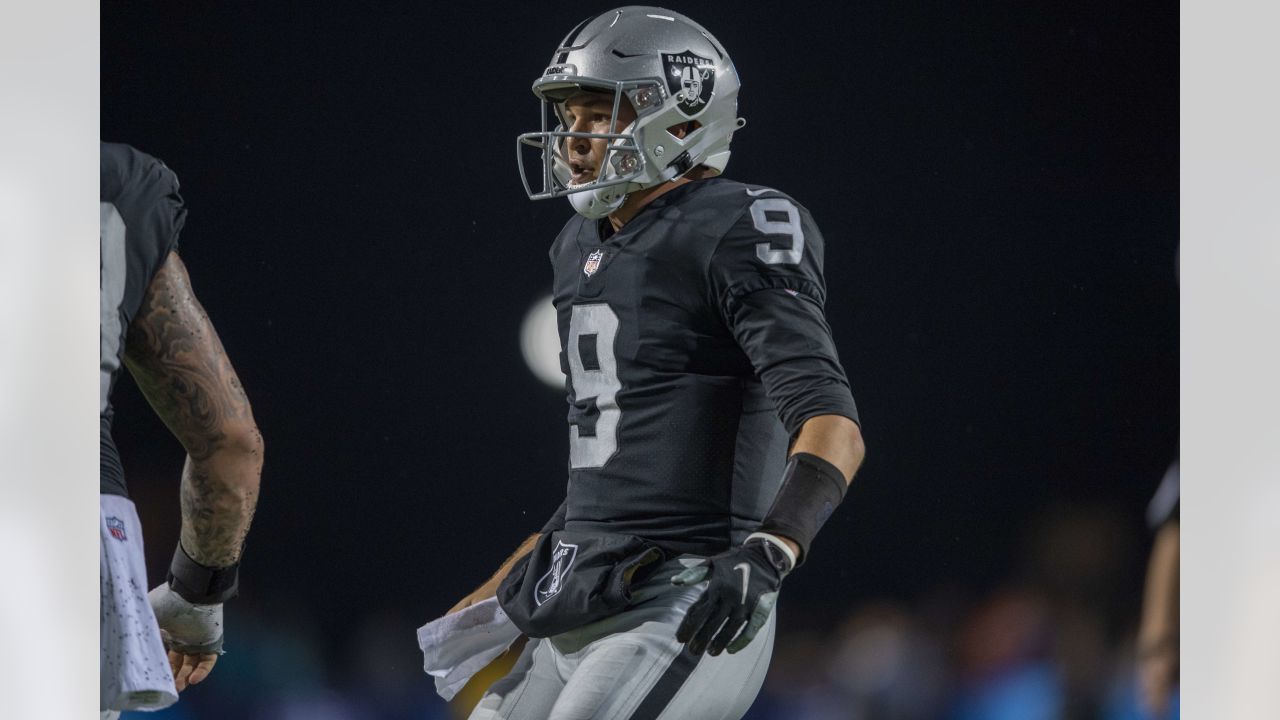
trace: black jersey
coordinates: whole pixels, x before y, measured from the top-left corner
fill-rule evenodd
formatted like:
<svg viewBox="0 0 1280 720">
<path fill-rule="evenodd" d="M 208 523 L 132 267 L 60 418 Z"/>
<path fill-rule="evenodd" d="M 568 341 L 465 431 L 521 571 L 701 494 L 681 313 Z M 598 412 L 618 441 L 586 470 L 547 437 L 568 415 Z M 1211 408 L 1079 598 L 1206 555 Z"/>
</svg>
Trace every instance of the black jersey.
<svg viewBox="0 0 1280 720">
<path fill-rule="evenodd" d="M 100 493 L 127 495 L 119 455 L 111 435 L 112 409 L 110 401 L 111 392 L 121 367 L 127 330 L 154 276 L 172 250 L 176 249 L 178 237 L 186 216 L 177 178 L 162 162 L 127 145 L 101 142 L 100 181 L 100 413 L 101 438 Z"/>
<path fill-rule="evenodd" d="M 808 211 L 779 191 L 710 178 L 683 185 L 654 200 L 616 234 L 601 237 L 606 224 L 574 216 L 553 243 L 554 293 L 569 403 L 570 455 L 565 525 L 570 529 L 625 533 L 652 539 L 674 552 L 715 553 L 741 540 L 758 526 L 780 487 L 789 442 L 807 418 L 831 413 L 859 420 L 824 314 L 823 240 Z"/>
</svg>

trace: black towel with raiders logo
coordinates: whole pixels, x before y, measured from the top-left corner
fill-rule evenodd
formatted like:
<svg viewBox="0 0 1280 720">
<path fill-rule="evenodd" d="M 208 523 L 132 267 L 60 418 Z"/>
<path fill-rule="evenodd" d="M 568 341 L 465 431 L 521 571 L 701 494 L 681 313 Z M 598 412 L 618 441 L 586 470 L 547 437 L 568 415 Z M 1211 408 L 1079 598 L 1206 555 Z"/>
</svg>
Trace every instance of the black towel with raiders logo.
<svg viewBox="0 0 1280 720">
<path fill-rule="evenodd" d="M 543 534 L 532 551 L 515 565 L 499 587 L 497 598 L 503 610 L 522 632 L 533 638 L 549 637 L 566 632 L 617 613 L 631 602 L 631 587 L 642 581 L 665 560 L 665 553 L 655 544 L 636 536 L 562 531 Z"/>
</svg>

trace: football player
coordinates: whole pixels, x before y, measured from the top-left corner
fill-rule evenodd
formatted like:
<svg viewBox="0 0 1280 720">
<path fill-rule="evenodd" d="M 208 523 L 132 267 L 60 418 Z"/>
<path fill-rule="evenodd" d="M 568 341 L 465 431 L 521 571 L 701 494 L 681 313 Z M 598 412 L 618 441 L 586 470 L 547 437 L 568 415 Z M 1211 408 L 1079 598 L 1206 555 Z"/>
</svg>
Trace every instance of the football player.
<svg viewBox="0 0 1280 720">
<path fill-rule="evenodd" d="M 727 52 L 709 32 L 681 14 L 655 7 L 624 7 L 586 19 L 566 36 L 532 89 L 543 103 L 543 129 L 517 139 L 525 153 L 540 153 L 540 163 L 520 162 L 526 189 L 533 199 L 567 197 L 576 211 L 550 248 L 569 411 L 569 468 L 566 500 L 540 533 L 529 538 L 488 582 L 454 607 L 454 612 L 496 595 L 505 613 L 531 638 L 510 673 L 488 689 L 472 719 L 739 718 L 747 711 L 763 682 L 773 643 L 775 602 L 784 579 L 808 558 L 818 531 L 841 500 L 864 454 L 857 411 L 824 314 L 823 239 L 808 210 L 777 189 L 719 178 L 729 160 L 731 137 L 745 122 L 736 115 L 739 78 Z"/>
<path fill-rule="evenodd" d="M 100 173 L 101 262 L 100 387 L 101 464 L 100 483 L 100 580 L 101 584 L 100 699 L 101 718 L 115 718 L 121 710 L 161 708 L 172 704 L 187 685 L 201 682 L 214 666 L 223 646 L 223 602 L 236 594 L 240 553 L 256 506 L 264 448 L 246 396 L 210 320 L 196 298 L 176 247 L 186 216 L 176 176 L 162 162 L 126 145 L 102 143 Z M 128 493 L 119 456 L 111 434 L 113 411 L 110 398 L 122 364 L 127 366 L 144 395 L 187 452 L 180 488 L 182 527 L 166 582 L 147 593 L 141 527 Z"/>
</svg>

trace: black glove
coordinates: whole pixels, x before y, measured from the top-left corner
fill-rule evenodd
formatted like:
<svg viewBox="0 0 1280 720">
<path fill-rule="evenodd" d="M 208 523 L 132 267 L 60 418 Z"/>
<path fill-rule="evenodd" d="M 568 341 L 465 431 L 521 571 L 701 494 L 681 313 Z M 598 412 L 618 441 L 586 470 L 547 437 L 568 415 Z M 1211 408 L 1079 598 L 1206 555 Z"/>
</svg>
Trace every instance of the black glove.
<svg viewBox="0 0 1280 720">
<path fill-rule="evenodd" d="M 792 559 L 776 544 L 759 536 L 751 536 L 743 545 L 707 559 L 672 578 L 671 583 L 681 586 L 691 586 L 707 580 L 709 585 L 688 610 L 676 634 L 677 640 L 686 644 L 690 651 L 699 656 L 706 650 L 714 657 L 726 649 L 734 654 L 748 645 L 768 619 L 773 609 L 782 580 L 792 567 Z"/>
</svg>

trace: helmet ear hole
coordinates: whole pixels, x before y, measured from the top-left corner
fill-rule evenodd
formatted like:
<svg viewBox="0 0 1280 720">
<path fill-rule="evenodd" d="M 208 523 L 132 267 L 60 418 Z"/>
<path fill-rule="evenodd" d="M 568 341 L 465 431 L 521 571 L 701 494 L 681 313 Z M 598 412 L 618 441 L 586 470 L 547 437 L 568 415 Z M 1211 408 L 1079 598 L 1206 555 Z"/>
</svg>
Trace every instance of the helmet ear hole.
<svg viewBox="0 0 1280 720">
<path fill-rule="evenodd" d="M 690 120 L 670 126 L 666 130 L 671 136 L 677 139 L 684 139 L 703 126 L 696 120 Z"/>
</svg>

